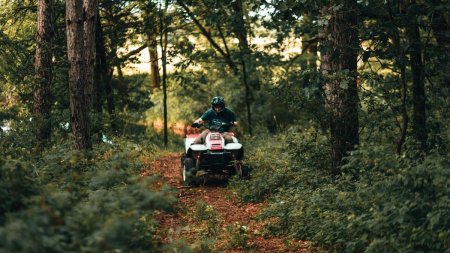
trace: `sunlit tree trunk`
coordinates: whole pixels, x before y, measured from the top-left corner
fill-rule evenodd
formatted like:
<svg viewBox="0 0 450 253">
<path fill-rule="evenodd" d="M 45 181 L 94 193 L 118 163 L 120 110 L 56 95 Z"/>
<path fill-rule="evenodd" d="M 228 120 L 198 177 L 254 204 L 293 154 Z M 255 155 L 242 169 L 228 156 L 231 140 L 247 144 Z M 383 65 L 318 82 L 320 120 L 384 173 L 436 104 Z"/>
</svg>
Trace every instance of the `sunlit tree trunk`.
<svg viewBox="0 0 450 253">
<path fill-rule="evenodd" d="M 37 32 L 36 41 L 35 64 L 35 77 L 34 98 L 33 109 L 34 121 L 36 122 L 35 129 L 39 140 L 43 145 L 50 138 L 51 132 L 50 109 L 51 111 L 50 92 L 50 88 L 52 80 L 52 46 L 53 24 L 53 10 L 54 4 L 53 0 L 38 0 L 38 11 Z"/>
<path fill-rule="evenodd" d="M 90 137 L 89 124 L 88 105 L 85 97 L 84 72 L 84 54 L 85 50 L 84 46 L 83 25 L 83 0 L 66 0 L 66 19 L 67 41 L 67 47 L 69 74 L 69 93 L 70 99 L 71 125 L 74 142 L 74 148 L 77 150 L 84 150 L 92 148 L 91 135 Z"/>
<path fill-rule="evenodd" d="M 326 107 L 329 114 L 330 120 L 332 172 L 333 177 L 339 175 L 343 157 L 359 143 L 359 133 L 358 110 L 359 102 L 357 88 L 357 55 L 359 44 L 357 30 L 357 5 L 356 0 L 346 0 L 339 6 L 331 6 L 323 11 L 324 16 L 331 16 L 321 35 L 323 39 L 322 51 L 321 70 L 325 77 L 326 82 L 324 87 L 326 100 Z"/>
</svg>

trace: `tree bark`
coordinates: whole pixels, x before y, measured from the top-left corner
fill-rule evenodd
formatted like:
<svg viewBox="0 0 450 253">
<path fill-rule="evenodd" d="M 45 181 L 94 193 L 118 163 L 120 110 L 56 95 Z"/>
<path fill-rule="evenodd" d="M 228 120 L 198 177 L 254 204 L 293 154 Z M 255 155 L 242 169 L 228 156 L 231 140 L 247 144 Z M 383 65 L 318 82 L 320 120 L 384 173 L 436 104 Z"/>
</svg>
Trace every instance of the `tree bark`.
<svg viewBox="0 0 450 253">
<path fill-rule="evenodd" d="M 94 103 L 97 111 L 102 113 L 102 107 L 106 98 L 107 110 L 109 115 L 114 114 L 114 107 L 115 107 L 113 94 L 112 93 L 111 81 L 112 73 L 110 76 L 110 72 L 112 72 L 111 68 L 108 64 L 105 45 L 103 30 L 99 14 L 97 9 L 96 41 L 95 45 L 96 49 L 96 68 L 95 75 L 97 80 L 94 84 L 95 90 L 94 92 L 95 96 Z"/>
<path fill-rule="evenodd" d="M 450 44 L 450 19 L 443 10 L 436 10 L 433 15 L 432 20 L 431 26 L 433 30 L 433 33 L 439 46 L 443 48 L 448 48 Z"/>
<path fill-rule="evenodd" d="M 67 48 L 69 71 L 69 89 L 70 99 L 71 125 L 74 142 L 74 148 L 77 150 L 82 150 L 91 149 L 92 145 L 89 127 L 89 119 L 87 102 L 85 97 L 84 72 L 84 52 L 83 19 L 83 0 L 66 0 L 66 19 L 67 41 Z"/>
<path fill-rule="evenodd" d="M 85 70 L 84 77 L 86 102 L 87 108 L 89 112 L 92 110 L 93 106 L 94 69 L 95 63 L 95 40 L 97 17 L 97 8 L 98 4 L 97 0 L 83 0 L 83 9 L 84 19 L 83 30 L 85 51 L 84 60 L 84 72 Z"/>
<path fill-rule="evenodd" d="M 253 136 L 252 115 L 251 106 L 251 97 L 250 89 L 247 78 L 247 74 L 246 65 L 245 61 L 242 60 L 243 74 L 243 80 L 245 87 L 245 99 L 247 111 L 247 120 L 249 131 L 250 136 Z"/>
<path fill-rule="evenodd" d="M 167 24 L 164 19 L 164 16 L 167 12 L 168 1 L 166 0 L 165 5 L 164 14 L 160 11 L 160 45 L 162 53 L 162 67 L 163 73 L 162 77 L 163 91 L 163 107 L 164 129 L 164 143 L 167 147 L 168 143 L 168 121 L 167 98 L 167 53 L 168 37 L 168 33 Z"/>
<path fill-rule="evenodd" d="M 441 10 L 437 10 L 433 13 L 431 26 L 438 45 L 441 50 L 448 55 L 450 44 L 450 18 L 447 12 Z M 450 77 L 446 76 L 443 78 L 442 85 L 443 87 L 447 87 L 449 94 L 450 92 Z M 448 56 L 444 57 L 445 61 L 441 63 L 445 69 L 450 67 Z"/>
<path fill-rule="evenodd" d="M 155 34 L 149 34 L 147 35 L 148 43 L 148 47 L 150 58 L 150 73 L 151 85 L 153 89 L 161 87 L 160 86 L 160 81 L 161 83 L 159 72 L 159 66 L 158 62 L 159 58 L 158 57 L 157 44 L 157 40 L 155 36 Z"/>
<path fill-rule="evenodd" d="M 51 126 L 50 113 L 51 109 L 50 94 L 50 88 L 52 80 L 52 46 L 53 24 L 53 12 L 54 4 L 53 0 L 38 0 L 38 11 L 37 30 L 36 41 L 35 64 L 35 81 L 34 94 L 33 113 L 34 117 L 36 134 L 41 146 L 49 140 L 51 133 Z"/>
<path fill-rule="evenodd" d="M 418 25 L 416 22 L 417 18 L 410 18 L 411 22 L 406 28 L 406 32 L 410 47 L 410 62 L 412 75 L 413 87 L 413 108 L 412 123 L 413 137 L 418 140 L 421 144 L 422 149 L 425 149 L 427 138 L 426 115 L 426 100 L 424 84 L 424 78 L 422 54 L 419 29 Z M 416 4 L 415 0 L 410 0 L 409 10 Z M 410 17 L 416 17 L 413 12 Z"/>
<path fill-rule="evenodd" d="M 248 29 L 247 29 L 244 17 L 244 10 L 242 0 L 236 0 L 232 3 L 232 7 L 234 12 L 234 22 L 233 29 L 236 36 L 238 40 L 241 53 L 242 60 L 246 62 L 246 67 L 247 73 L 244 73 L 247 77 L 248 82 L 252 88 L 257 90 L 260 89 L 260 84 L 256 69 L 252 57 L 252 52 L 248 40 Z"/>
<path fill-rule="evenodd" d="M 400 92 L 401 98 L 401 112 L 402 120 L 400 130 L 400 138 L 397 144 L 397 153 L 400 157 L 402 151 L 402 147 L 406 139 L 408 125 L 409 119 L 406 106 L 407 89 L 406 80 L 406 69 L 404 65 L 402 65 L 401 68 L 401 73 L 400 80 L 401 88 Z"/>
<path fill-rule="evenodd" d="M 326 102 L 326 107 L 330 117 L 331 149 L 331 155 L 332 165 L 331 170 L 332 176 L 338 176 L 340 173 L 340 168 L 343 163 L 341 159 L 359 143 L 359 132 L 358 111 L 359 101 L 357 89 L 357 53 L 359 45 L 357 30 L 357 4 L 356 0 L 348 0 L 343 2 L 343 5 L 338 9 L 330 7 L 323 10 L 323 15 L 330 15 L 331 17 L 324 29 L 323 33 L 321 37 L 324 38 L 322 49 L 321 70 L 327 80 L 324 86 Z"/>
</svg>

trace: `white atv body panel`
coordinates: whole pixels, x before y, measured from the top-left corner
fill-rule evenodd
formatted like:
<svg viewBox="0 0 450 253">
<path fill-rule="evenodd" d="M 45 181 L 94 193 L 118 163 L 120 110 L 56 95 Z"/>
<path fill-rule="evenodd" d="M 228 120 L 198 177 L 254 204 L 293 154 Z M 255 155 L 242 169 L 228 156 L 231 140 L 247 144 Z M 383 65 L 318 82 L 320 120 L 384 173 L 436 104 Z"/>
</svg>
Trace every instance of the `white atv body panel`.
<svg viewBox="0 0 450 253">
<path fill-rule="evenodd" d="M 225 145 L 224 149 L 227 150 L 238 150 L 242 148 L 242 144 L 238 143 L 229 143 Z"/>
<path fill-rule="evenodd" d="M 209 149 L 205 146 L 206 145 L 201 144 L 192 144 L 190 147 L 191 150 L 196 151 L 205 151 Z"/>
<path fill-rule="evenodd" d="M 206 139 L 206 144 L 193 144 L 195 138 L 185 138 L 184 142 L 185 146 L 185 148 L 186 154 L 189 149 L 190 149 L 194 151 L 205 151 L 209 149 L 211 149 L 211 145 L 209 142 L 209 133 Z M 238 150 L 242 148 L 242 144 L 240 144 L 237 138 L 233 136 L 232 139 L 233 139 L 233 143 L 229 143 L 225 145 L 225 141 L 222 137 L 222 146 L 223 146 L 225 150 Z"/>
<path fill-rule="evenodd" d="M 195 139 L 196 138 L 185 138 L 184 140 L 185 148 L 186 154 L 187 152 L 191 146 Z"/>
</svg>

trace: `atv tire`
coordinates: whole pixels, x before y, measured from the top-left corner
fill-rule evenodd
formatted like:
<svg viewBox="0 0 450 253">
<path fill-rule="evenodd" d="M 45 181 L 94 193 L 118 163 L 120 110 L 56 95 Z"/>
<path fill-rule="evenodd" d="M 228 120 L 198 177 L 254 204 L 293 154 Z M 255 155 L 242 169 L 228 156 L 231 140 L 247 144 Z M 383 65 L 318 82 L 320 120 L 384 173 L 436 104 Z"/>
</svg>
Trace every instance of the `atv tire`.
<svg viewBox="0 0 450 253">
<path fill-rule="evenodd" d="M 193 158 L 184 158 L 182 163 L 181 174 L 181 181 L 184 186 L 194 186 L 196 183 L 196 171 L 195 167 L 194 160 Z"/>
<path fill-rule="evenodd" d="M 250 175 L 250 171 L 248 166 L 247 166 L 241 161 L 235 161 L 234 167 L 235 165 L 235 171 L 238 176 L 242 179 L 249 179 Z"/>
</svg>

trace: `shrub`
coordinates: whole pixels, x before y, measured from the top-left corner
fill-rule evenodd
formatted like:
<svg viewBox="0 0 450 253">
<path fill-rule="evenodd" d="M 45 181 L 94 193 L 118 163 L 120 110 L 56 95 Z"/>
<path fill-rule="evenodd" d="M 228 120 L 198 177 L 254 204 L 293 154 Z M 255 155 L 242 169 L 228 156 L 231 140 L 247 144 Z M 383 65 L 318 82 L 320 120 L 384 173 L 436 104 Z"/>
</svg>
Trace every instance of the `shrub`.
<svg viewBox="0 0 450 253">
<path fill-rule="evenodd" d="M 309 240 L 329 252 L 445 252 L 449 251 L 450 231 L 450 190 L 448 186 L 450 182 L 449 156 L 433 152 L 420 159 L 413 149 L 407 150 L 403 157 L 396 156 L 391 147 L 378 144 L 361 147 L 349 156 L 341 178 L 333 181 L 329 175 L 325 140 L 306 131 L 302 132 L 288 132 L 277 136 L 277 140 L 288 144 L 283 147 L 277 142 L 267 142 L 259 149 L 253 151 L 248 158 L 254 169 L 251 180 L 247 182 L 232 181 L 232 184 L 243 199 L 253 201 L 268 197 L 270 204 L 264 211 L 260 218 L 270 220 L 268 228 L 272 233 L 285 235 L 291 238 Z"/>
<path fill-rule="evenodd" d="M 171 211 L 175 198 L 171 190 L 164 188 L 160 191 L 152 191 L 153 178 L 145 179 L 140 177 L 142 154 L 158 156 L 157 150 L 148 151 L 151 147 L 136 143 L 130 143 L 125 140 L 116 140 L 116 145 L 100 145 L 90 152 L 82 153 L 72 151 L 65 145 L 55 146 L 38 156 L 28 156 L 19 161 L 0 156 L 0 184 L 3 222 L 0 226 L 0 252 L 149 252 L 162 252 L 162 244 L 155 239 L 157 223 L 153 216 L 156 210 Z"/>
</svg>

